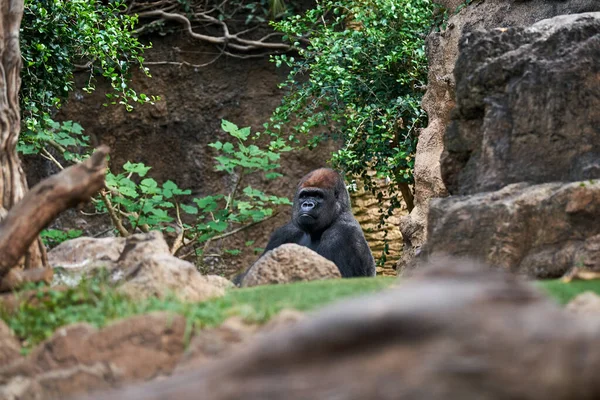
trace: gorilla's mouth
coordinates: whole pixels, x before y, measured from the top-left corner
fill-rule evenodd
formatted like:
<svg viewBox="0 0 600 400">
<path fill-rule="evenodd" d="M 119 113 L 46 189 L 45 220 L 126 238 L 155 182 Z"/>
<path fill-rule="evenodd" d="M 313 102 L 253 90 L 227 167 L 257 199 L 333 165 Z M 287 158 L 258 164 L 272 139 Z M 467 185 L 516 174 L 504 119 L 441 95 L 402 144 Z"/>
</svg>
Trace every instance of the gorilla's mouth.
<svg viewBox="0 0 600 400">
<path fill-rule="evenodd" d="M 315 219 L 315 217 L 307 213 L 301 213 L 299 216 L 299 218 L 305 219 L 309 218 L 313 220 Z"/>
</svg>

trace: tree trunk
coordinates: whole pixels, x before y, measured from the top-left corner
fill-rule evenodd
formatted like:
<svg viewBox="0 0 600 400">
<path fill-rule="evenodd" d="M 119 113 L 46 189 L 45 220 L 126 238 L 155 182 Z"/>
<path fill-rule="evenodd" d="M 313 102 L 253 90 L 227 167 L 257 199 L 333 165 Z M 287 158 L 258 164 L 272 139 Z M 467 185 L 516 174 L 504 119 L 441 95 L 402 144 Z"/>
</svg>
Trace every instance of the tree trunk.
<svg viewBox="0 0 600 400">
<path fill-rule="evenodd" d="M 16 147 L 20 131 L 20 112 L 18 96 L 21 82 L 20 73 L 22 63 L 19 42 L 19 31 L 24 8 L 23 0 L 0 0 L 0 152 L 0 220 L 4 219 L 11 208 L 22 199 L 27 189 L 27 185 L 24 172 L 17 154 Z M 38 267 L 47 267 L 47 261 L 45 248 L 39 236 L 29 248 L 17 265 L 27 268 Z"/>
</svg>

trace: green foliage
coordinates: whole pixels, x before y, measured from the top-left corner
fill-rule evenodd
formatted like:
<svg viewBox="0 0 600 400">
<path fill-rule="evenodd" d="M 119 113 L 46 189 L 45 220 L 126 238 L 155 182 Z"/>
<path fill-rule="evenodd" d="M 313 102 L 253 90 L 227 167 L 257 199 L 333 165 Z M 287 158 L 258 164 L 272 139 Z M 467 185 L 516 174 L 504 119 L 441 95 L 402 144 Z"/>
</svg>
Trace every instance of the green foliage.
<svg viewBox="0 0 600 400">
<path fill-rule="evenodd" d="M 83 134 L 83 128 L 78 123 L 71 121 L 57 122 L 52 120 L 48 115 L 44 115 L 42 125 L 46 128 L 40 130 L 34 135 L 22 135 L 16 149 L 23 154 L 41 154 L 47 158 L 49 153 L 45 149 L 49 146 L 54 147 L 60 151 L 61 158 L 68 162 L 76 162 L 80 161 L 90 145 L 89 140 L 89 136 Z M 28 123 L 35 120 L 29 119 Z"/>
<path fill-rule="evenodd" d="M 57 229 L 46 229 L 41 232 L 40 235 L 45 245 L 51 248 L 56 246 L 65 241 L 79 237 L 84 233 L 80 230 L 76 229 L 61 230 Z"/>
<path fill-rule="evenodd" d="M 117 194 L 110 197 L 117 213 L 127 218 L 131 233 L 141 226 L 147 226 L 151 229 L 159 227 L 159 224 L 171 222 L 175 219 L 167 211 L 175 207 L 174 202 L 177 196 L 189 195 L 192 191 L 180 189 L 174 182 L 168 180 L 160 186 L 153 178 L 144 178 L 150 169 L 142 163 L 135 163 L 127 162 L 123 167 L 124 172 L 115 175 L 109 171 L 106 177 L 106 185 L 110 193 Z M 107 212 L 105 203 L 97 202 L 97 207 L 100 212 Z"/>
<path fill-rule="evenodd" d="M 290 199 L 267 194 L 249 185 L 242 188 L 243 177 L 253 174 L 262 173 L 266 179 L 277 179 L 282 175 L 276 171 L 279 167 L 280 154 L 291 149 L 280 140 L 272 140 L 265 149 L 258 146 L 259 135 L 251 136 L 250 128 L 239 128 L 233 123 L 223 120 L 222 127 L 233 140 L 224 142 L 218 141 L 210 144 L 217 152 L 215 169 L 234 176 L 235 184 L 231 192 L 190 199 L 191 190 L 179 188 L 177 184 L 169 180 L 161 184 L 147 175 L 151 168 L 142 163 L 126 162 L 122 167 L 122 172 L 116 173 L 113 165 L 106 175 L 106 191 L 94 202 L 97 213 L 111 213 L 111 219 L 117 228 L 115 219 L 119 221 L 126 232 L 116 231 L 121 234 L 130 234 L 136 231 L 160 230 L 174 233 L 176 226 L 184 233 L 184 245 L 193 244 L 197 247 L 197 254 L 201 255 L 206 244 L 213 238 L 229 236 L 250 225 L 262 222 L 272 216 L 277 207 L 291 205 Z M 22 152 L 29 154 L 40 152 L 42 156 L 56 163 L 60 168 L 64 166 L 44 147 L 50 144 L 60 150 L 63 158 L 69 162 L 79 161 L 88 157 L 91 150 L 88 137 L 84 134 L 81 125 L 68 121 L 59 123 L 49 120 L 47 129 L 19 144 Z M 66 231 L 62 236 L 59 232 L 45 233 L 49 245 L 55 245 L 69 237 Z M 230 255 L 239 255 L 239 249 L 229 249 L 225 252 Z"/>
<path fill-rule="evenodd" d="M 17 312 L 0 314 L 24 345 L 28 349 L 50 336 L 58 327 L 78 322 L 88 322 L 97 327 L 101 327 L 116 319 L 154 311 L 169 311 L 183 315 L 187 320 L 190 330 L 219 324 L 229 316 L 239 315 L 252 322 L 265 322 L 282 309 L 311 310 L 345 297 L 381 290 L 388 287 L 396 281 L 394 278 L 360 278 L 348 280 L 338 280 L 307 282 L 285 285 L 275 285 L 244 289 L 230 290 L 224 297 L 197 304 L 184 303 L 171 296 L 163 299 L 153 298 L 143 301 L 133 301 L 118 293 L 106 283 L 106 278 L 100 277 L 82 281 L 78 286 L 63 291 L 38 289 L 36 296 L 37 303 L 24 303 Z"/>
<path fill-rule="evenodd" d="M 22 303 L 18 311 L 14 313 L 2 312 L 1 316 L 10 326 L 17 336 L 23 340 L 23 345 L 26 349 L 49 337 L 59 327 L 81 321 L 85 321 L 97 326 L 102 326 L 111 320 L 132 313 L 135 304 L 124 296 L 119 294 L 104 283 L 106 279 L 100 278 L 85 280 L 75 287 L 61 291 L 37 285 L 35 300 Z M 30 286 L 24 289 L 32 290 Z"/>
<path fill-rule="evenodd" d="M 243 227 L 260 222 L 272 216 L 276 208 L 283 205 L 292 205 L 288 198 L 267 194 L 249 185 L 242 188 L 243 179 L 247 176 L 253 174 L 262 174 L 267 179 L 276 179 L 283 175 L 275 172 L 280 166 L 278 162 L 281 153 L 291 149 L 278 140 L 271 141 L 265 150 L 258 146 L 259 135 L 251 136 L 250 127 L 240 128 L 228 121 L 222 120 L 222 129 L 229 134 L 233 140 L 224 142 L 218 141 L 208 145 L 222 154 L 215 157 L 217 164 L 214 169 L 231 174 L 235 180 L 234 186 L 229 194 L 219 194 L 193 199 L 194 205 L 182 206 L 183 211 L 189 214 L 198 215 L 194 226 L 184 226 L 199 243 L 206 243 L 216 237 L 222 237 Z M 199 249 L 198 254 L 202 254 L 205 248 Z"/>
<path fill-rule="evenodd" d="M 283 309 L 297 309 L 303 311 L 309 311 L 341 299 L 386 289 L 397 282 L 396 278 L 380 277 L 302 282 L 285 285 L 266 285 L 253 288 L 235 289 L 229 291 L 224 297 L 196 304 L 184 303 L 171 296 L 162 299 L 154 298 L 143 301 L 133 301 L 115 291 L 107 282 L 106 277 L 102 276 L 82 281 L 78 286 L 62 291 L 39 287 L 36 295 L 37 301 L 22 304 L 17 313 L 0 312 L 0 317 L 9 325 L 26 348 L 30 348 L 50 336 L 58 327 L 77 322 L 88 322 L 99 328 L 116 319 L 154 311 L 169 311 L 183 315 L 192 329 L 218 325 L 230 316 L 239 315 L 249 321 L 263 323 Z M 578 294 L 590 290 L 600 294 L 600 281 L 574 281 L 566 284 L 558 280 L 548 280 L 534 283 L 542 290 L 563 305 Z"/>
<path fill-rule="evenodd" d="M 600 295 L 600 280 L 576 280 L 566 283 L 559 279 L 555 279 L 553 280 L 544 280 L 535 282 L 535 285 L 551 297 L 561 304 L 566 304 L 575 297 L 583 292 L 590 291 Z"/>
<path fill-rule="evenodd" d="M 420 103 L 427 76 L 427 69 L 424 39 L 431 25 L 433 5 L 430 0 L 325 0 L 302 16 L 297 15 L 272 25 L 299 49 L 299 58 L 280 55 L 273 58 L 277 65 L 285 65 L 291 68 L 289 78 L 283 85 L 289 92 L 275 112 L 267 128 L 270 132 L 283 136 L 283 131 L 292 130 L 288 139 L 297 140 L 299 135 L 310 135 L 309 146 L 314 146 L 327 137 L 342 138 L 344 145 L 332 158 L 334 166 L 352 176 L 361 176 L 368 189 L 375 190 L 367 173 L 369 169 L 376 170 L 377 176 L 391 179 L 391 191 L 397 194 L 398 184 L 413 183 L 414 156 L 418 130 L 426 123 L 426 115 L 420 107 Z"/>
<path fill-rule="evenodd" d="M 279 163 L 280 153 L 290 149 L 279 140 L 272 141 L 266 149 L 260 148 L 257 144 L 259 136 L 251 137 L 250 128 L 239 128 L 233 123 L 223 120 L 222 127 L 233 140 L 208 144 L 220 154 L 214 158 L 217 162 L 215 169 L 232 175 L 235 180 L 234 188 L 227 194 L 219 194 L 190 199 L 182 197 L 190 195 L 191 191 L 181 189 L 170 180 L 161 185 L 151 178 L 145 176 L 151 168 L 141 163 L 127 162 L 123 167 L 124 172 L 117 174 L 109 172 L 106 178 L 107 191 L 106 196 L 109 202 L 96 202 L 98 212 L 107 212 L 110 205 L 118 216 L 125 216 L 127 220 L 126 229 L 133 233 L 137 228 L 147 229 L 158 229 L 171 232 L 175 230 L 171 223 L 176 222 L 183 231 L 187 244 L 196 243 L 198 256 L 202 254 L 207 243 L 214 238 L 228 236 L 251 224 L 258 223 L 272 216 L 277 207 L 291 204 L 288 198 L 270 195 L 248 185 L 242 189 L 243 178 L 251 174 L 262 173 L 266 179 L 275 179 L 281 176 L 276 170 L 280 167 Z M 239 249 L 229 249 L 226 254 L 234 255 L 239 254 Z M 190 200 L 184 203 L 184 199 Z"/>
<path fill-rule="evenodd" d="M 149 71 L 142 66 L 142 53 L 145 47 L 131 34 L 138 17 L 124 14 L 126 7 L 124 1 L 74 0 L 25 0 L 25 7 L 21 28 L 21 48 L 23 60 L 21 99 L 21 108 L 23 115 L 22 149 L 31 152 L 39 151 L 41 140 L 36 135 L 58 130 L 51 120 L 52 115 L 75 87 L 73 73 L 77 64 L 83 64 L 89 72 L 89 79 L 82 89 L 87 92 L 95 90 L 95 76 L 102 76 L 110 82 L 113 90 L 107 94 L 107 104 L 123 104 L 129 111 L 134 103 L 144 103 L 152 101 L 147 95 L 136 93 L 129 85 L 132 69 L 139 66 L 147 75 Z"/>
</svg>

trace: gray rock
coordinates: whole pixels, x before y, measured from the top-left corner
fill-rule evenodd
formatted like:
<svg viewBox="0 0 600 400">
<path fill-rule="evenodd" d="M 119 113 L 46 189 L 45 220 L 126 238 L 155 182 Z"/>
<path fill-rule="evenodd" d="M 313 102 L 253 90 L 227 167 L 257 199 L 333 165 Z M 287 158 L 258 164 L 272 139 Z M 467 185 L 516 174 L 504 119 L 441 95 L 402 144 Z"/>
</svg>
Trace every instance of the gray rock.
<svg viewBox="0 0 600 400">
<path fill-rule="evenodd" d="M 306 247 L 295 244 L 284 244 L 264 254 L 250 269 L 245 276 L 242 282 L 242 287 L 248 287 L 269 284 L 276 284 L 289 283 L 299 281 L 306 281 L 336 278 L 341 278 L 340 271 L 334 263 L 328 260 Z"/>
<path fill-rule="evenodd" d="M 164 312 L 156 312 L 148 314 L 136 316 L 115 322 L 99 330 L 86 323 L 79 323 L 58 329 L 51 338 L 37 346 L 26 358 L 13 363 L 0 365 L 0 399 L 20 400 L 47 399 L 65 399 L 72 395 L 91 392 L 100 389 L 119 387 L 125 383 L 137 382 L 151 379 L 158 376 L 171 373 L 184 351 L 185 343 L 186 320 L 181 316 Z"/>
<path fill-rule="evenodd" d="M 600 270 L 600 182 L 589 182 L 573 183 L 553 183 L 537 185 L 513 184 L 495 192 L 489 192 L 468 196 L 456 196 L 431 200 L 428 241 L 422 250 L 420 258 L 440 253 L 452 255 L 473 257 L 513 272 L 539 278 L 551 278 L 560 277 L 575 266 L 581 266 L 594 270 Z"/>
<path fill-rule="evenodd" d="M 569 311 L 573 313 L 585 315 L 600 315 L 600 296 L 594 292 L 590 291 L 587 291 L 578 295 L 567 304 L 565 308 Z"/>
<path fill-rule="evenodd" d="M 442 159 L 442 176 L 450 194 L 469 194 L 500 189 L 509 184 L 519 182 L 541 183 L 557 181 L 573 181 L 600 178 L 600 12 L 561 16 L 539 22 L 528 28 L 519 27 L 485 31 L 477 30 L 464 35 L 459 44 L 460 52 L 455 69 L 457 106 L 444 139 L 445 149 Z"/>
<path fill-rule="evenodd" d="M 96 275 L 101 270 L 108 271 L 110 280 L 116 284 L 120 284 L 119 290 L 134 298 L 142 299 L 154 296 L 160 297 L 173 294 L 184 301 L 196 302 L 223 295 L 226 289 L 234 285 L 228 280 L 218 276 L 202 276 L 193 264 L 171 255 L 168 246 L 160 232 L 152 231 L 146 234 L 138 234 L 125 238 L 79 238 L 65 242 L 53 249 L 49 254 L 50 264 L 55 267 L 56 275 L 55 284 L 76 285 L 83 277 Z"/>
<path fill-rule="evenodd" d="M 192 302 L 198 302 L 225 295 L 224 284 L 213 285 L 213 280 L 227 280 L 218 276 L 210 278 L 199 273 L 193 264 L 167 254 L 157 254 L 140 260 L 135 264 L 130 265 L 126 273 L 126 282 L 119 286 L 117 290 L 135 299 L 143 299 L 151 297 L 163 297 L 172 294 L 183 301 Z"/>
<path fill-rule="evenodd" d="M 95 274 L 102 270 L 108 271 L 113 281 L 117 281 L 122 278 L 122 274 L 118 272 L 118 260 L 125 246 L 126 238 L 119 238 L 115 237 L 101 238 L 81 237 L 63 242 L 48 252 L 48 262 L 54 269 L 54 285 L 64 284 L 69 286 L 73 286 L 80 282 L 83 277 Z"/>
<path fill-rule="evenodd" d="M 13 361 L 21 358 L 20 349 L 21 351 L 21 346 L 19 342 L 10 328 L 6 324 L 3 320 L 0 319 L 0 365 L 6 365 Z"/>
<path fill-rule="evenodd" d="M 301 312 L 287 309 L 282 311 L 262 326 L 254 323 L 250 323 L 238 316 L 234 316 L 227 319 L 218 327 L 201 329 L 195 334 L 175 371 L 177 373 L 192 370 L 228 356 L 248 345 L 260 335 L 294 325 L 306 316 Z"/>
<path fill-rule="evenodd" d="M 121 398 L 130 400 L 189 399 L 225 400 L 242 398 L 248 400 L 302 399 L 371 400 L 413 399 L 442 400 L 452 399 L 521 400 L 590 400 L 600 397 L 600 382 L 595 374 L 600 365 L 600 317 L 573 315 L 561 309 L 531 286 L 511 275 L 476 264 L 458 260 L 438 260 L 398 288 L 382 293 L 339 303 L 288 329 L 265 336 L 241 352 L 207 367 L 136 387 L 91 397 L 96 400 Z"/>
<path fill-rule="evenodd" d="M 399 263 L 398 269 L 411 262 L 415 254 L 426 241 L 428 210 L 428 205 L 431 198 L 448 196 L 448 192 L 442 179 L 440 160 L 444 147 L 444 136 L 453 110 L 456 104 L 454 70 L 458 54 L 458 43 L 463 34 L 479 29 L 491 29 L 499 27 L 526 27 L 540 20 L 560 15 L 596 11 L 600 11 L 600 0 L 490 0 L 473 2 L 458 13 L 453 14 L 457 7 L 464 4 L 465 0 L 439 0 L 438 3 L 445 7 L 451 15 L 444 30 L 432 32 L 427 39 L 427 53 L 429 66 L 427 91 L 422 101 L 422 106 L 427 113 L 429 122 L 427 127 L 419 133 L 414 169 L 415 185 L 415 207 L 410 215 L 402 218 L 400 225 L 404 243 L 403 258 Z"/>
</svg>

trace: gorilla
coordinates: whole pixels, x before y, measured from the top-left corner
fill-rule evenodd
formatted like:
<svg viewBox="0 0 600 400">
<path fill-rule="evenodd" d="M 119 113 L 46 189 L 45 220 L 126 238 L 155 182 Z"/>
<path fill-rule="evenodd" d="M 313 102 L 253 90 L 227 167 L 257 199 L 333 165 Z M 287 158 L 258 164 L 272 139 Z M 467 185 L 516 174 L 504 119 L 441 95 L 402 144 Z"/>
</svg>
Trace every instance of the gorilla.
<svg viewBox="0 0 600 400">
<path fill-rule="evenodd" d="M 336 264 L 343 277 L 375 276 L 375 261 L 359 224 L 351 212 L 350 197 L 342 178 L 336 171 L 326 168 L 322 168 L 310 172 L 301 179 L 297 187 L 293 203 L 292 221 L 277 229 L 272 235 L 263 254 L 283 244 L 294 243 L 307 247 Z M 238 276 L 234 281 L 239 284 L 246 273 Z"/>
</svg>

